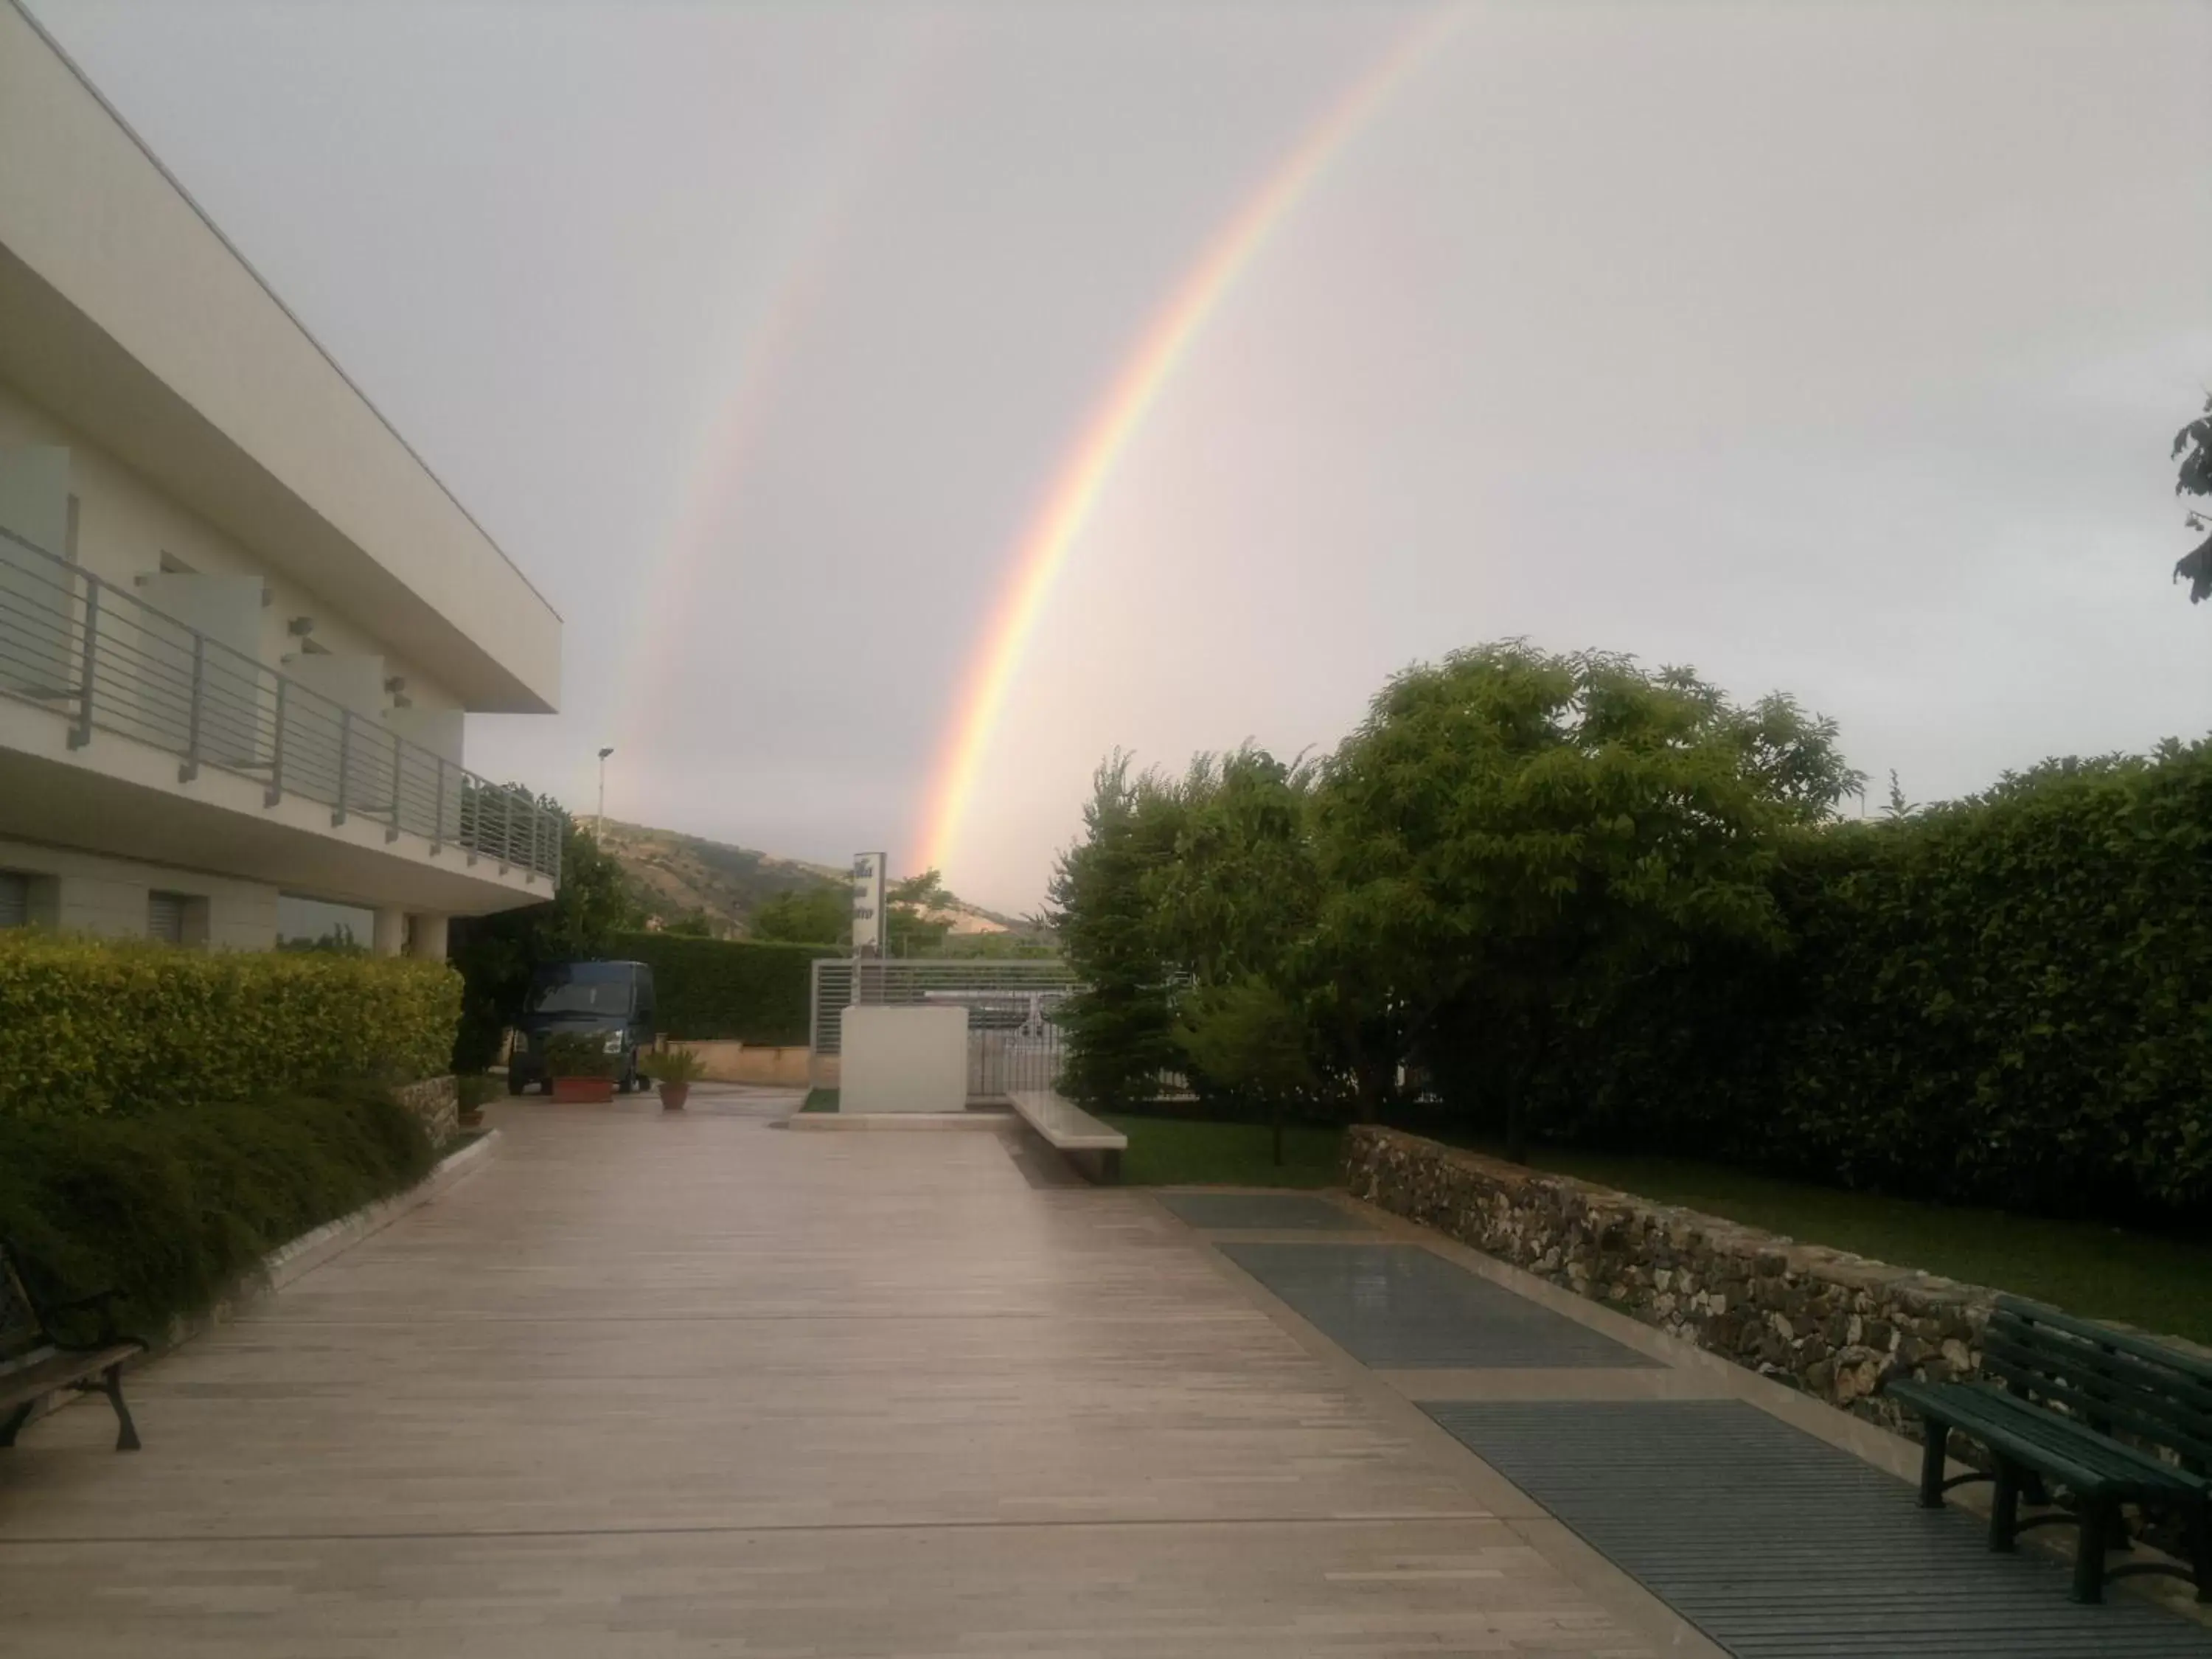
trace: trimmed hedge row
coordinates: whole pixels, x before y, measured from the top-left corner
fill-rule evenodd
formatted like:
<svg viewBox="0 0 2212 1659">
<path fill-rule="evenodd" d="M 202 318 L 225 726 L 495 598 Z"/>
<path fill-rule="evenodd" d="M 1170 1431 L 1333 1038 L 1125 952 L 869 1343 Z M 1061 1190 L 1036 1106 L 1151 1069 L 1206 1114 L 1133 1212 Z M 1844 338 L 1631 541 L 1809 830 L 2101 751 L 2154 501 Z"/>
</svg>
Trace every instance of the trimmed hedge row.
<svg viewBox="0 0 2212 1659">
<path fill-rule="evenodd" d="M 808 1043 L 812 962 L 844 954 L 833 946 L 751 941 L 730 941 L 659 933 L 619 933 L 610 944 L 609 957 L 647 963 L 654 971 L 659 1031 L 684 1039 L 733 1039 L 762 1045 L 803 1045 Z"/>
<path fill-rule="evenodd" d="M 460 1012 L 460 978 L 443 963 L 307 952 L 214 953 L 134 942 L 106 942 L 11 929 L 0 934 L 0 1118 L 125 1114 L 298 1091 L 329 1078 L 369 1077 L 410 1080 L 445 1072 Z"/>
<path fill-rule="evenodd" d="M 0 1234 L 16 1254 L 33 1291 L 50 1303 L 110 1289 L 119 1294 L 115 1323 L 128 1333 L 158 1340 L 173 1317 L 200 1311 L 258 1269 L 269 1252 L 306 1232 L 416 1183 L 430 1170 L 433 1153 L 420 1121 L 379 1085 L 362 1083 L 253 1103 L 227 1103 L 135 1115 L 0 1119 Z M 83 1325 L 62 1334 L 88 1341 L 99 1332 Z"/>
<path fill-rule="evenodd" d="M 1575 1144 L 1712 1155 L 1828 1182 L 1966 1203 L 2130 1221 L 2203 1219 L 2212 1208 L 2212 744 L 2168 745 L 2154 757 L 2056 764 L 2014 779 L 1985 795 L 1891 823 L 1839 825 L 1807 839 L 1786 859 L 1778 890 L 1796 945 L 1780 965 L 1710 959 L 1656 975 L 1623 1010 L 1588 1029 L 1571 1063 L 1542 1080 L 1544 1132 Z"/>
</svg>

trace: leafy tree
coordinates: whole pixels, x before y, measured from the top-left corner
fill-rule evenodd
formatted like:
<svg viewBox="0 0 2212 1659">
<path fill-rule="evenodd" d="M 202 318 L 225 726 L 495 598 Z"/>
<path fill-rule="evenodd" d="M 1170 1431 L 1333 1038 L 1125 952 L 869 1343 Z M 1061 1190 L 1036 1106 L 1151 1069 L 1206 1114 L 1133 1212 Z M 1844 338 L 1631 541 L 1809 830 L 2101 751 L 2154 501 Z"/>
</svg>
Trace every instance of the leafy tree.
<svg viewBox="0 0 2212 1659">
<path fill-rule="evenodd" d="M 455 918 L 450 933 L 449 957 L 464 977 L 463 1015 L 453 1060 L 457 1073 L 481 1072 L 495 1058 L 502 1034 L 519 1019 L 534 969 L 542 963 L 603 957 L 618 933 L 635 927 L 641 920 L 618 862 L 553 799 L 544 796 L 538 805 L 558 815 L 562 828 L 562 874 L 559 888 L 550 901 L 481 918 Z"/>
<path fill-rule="evenodd" d="M 750 937 L 766 941 L 844 945 L 850 941 L 851 896 L 848 886 L 823 882 L 776 895 L 755 909 L 749 920 Z"/>
<path fill-rule="evenodd" d="M 1338 960 L 1355 970 L 1368 1016 L 1390 1015 L 1408 1058 L 1449 1029 L 1463 1046 L 1474 1027 L 1490 1059 L 1518 1061 L 1491 1072 L 1507 1093 L 1509 1154 L 1526 1159 L 1530 1079 L 1565 1059 L 1589 1018 L 1643 977 L 1711 941 L 1778 951 L 1785 936 L 1770 882 L 1784 830 L 1824 818 L 1858 781 L 1835 753 L 1833 722 L 1808 717 L 1781 696 L 1742 710 L 1686 670 L 1644 671 L 1630 659 L 1601 653 L 1554 655 L 1510 641 L 1459 653 L 1395 678 L 1325 769 L 1316 813 L 1326 890 L 1321 927 Z"/>
<path fill-rule="evenodd" d="M 1153 779 L 1129 775 L 1129 756 L 1117 750 L 1098 769 L 1085 813 L 1085 837 L 1060 859 L 1049 890 L 1050 919 L 1085 988 L 1062 1001 L 1054 1017 L 1069 1039 L 1061 1086 L 1086 1105 L 1111 1106 L 1149 1097 L 1177 1060 L 1170 973 L 1162 956 L 1146 878 L 1173 859 L 1181 804 Z"/>
<path fill-rule="evenodd" d="M 1308 1053 L 1309 1027 L 1305 1013 L 1279 989 L 1262 980 L 1253 978 L 1196 988 L 1183 999 L 1173 1036 L 1193 1070 L 1239 1098 L 1264 1107 L 1272 1129 L 1273 1163 L 1283 1164 L 1283 1121 L 1287 1103 L 1312 1097 L 1321 1081 Z"/>
<path fill-rule="evenodd" d="M 1180 784 L 1155 786 L 1173 797 L 1176 810 L 1174 856 L 1153 871 L 1146 887 L 1163 953 L 1200 985 L 1225 984 L 1259 976 L 1286 987 L 1292 955 L 1313 924 L 1318 880 L 1309 838 L 1308 810 L 1315 769 L 1303 760 L 1288 764 L 1249 744 L 1225 755 L 1197 757 Z"/>
<path fill-rule="evenodd" d="M 2176 434 L 2171 453 L 2179 463 L 2176 486 L 2177 495 L 2212 499 L 2212 395 L 2207 397 L 2205 412 Z M 2212 537 L 2209 537 L 2175 565 L 2174 579 L 2188 578 L 2192 605 L 2212 596 Z M 2192 531 L 2206 530 L 2212 522 L 2205 510 L 2191 507 L 2185 514 L 2186 526 Z"/>
<path fill-rule="evenodd" d="M 953 898 L 945 887 L 939 872 L 933 868 L 892 884 L 887 888 L 886 954 L 895 957 L 923 954 L 940 945 L 951 930 L 950 920 L 933 919 L 933 914 L 948 909 Z"/>
</svg>

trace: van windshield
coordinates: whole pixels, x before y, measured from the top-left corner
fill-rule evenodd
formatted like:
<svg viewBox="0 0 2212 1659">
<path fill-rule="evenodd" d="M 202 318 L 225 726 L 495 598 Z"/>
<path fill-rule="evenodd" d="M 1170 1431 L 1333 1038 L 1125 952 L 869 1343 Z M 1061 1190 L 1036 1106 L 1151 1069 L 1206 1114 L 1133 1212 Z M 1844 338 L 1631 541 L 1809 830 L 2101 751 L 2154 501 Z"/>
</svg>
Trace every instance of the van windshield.
<svg viewBox="0 0 2212 1659">
<path fill-rule="evenodd" d="M 629 1012 L 631 988 L 626 980 L 596 979 L 592 980 L 566 980 L 541 983 L 533 988 L 529 1006 L 531 1012 L 555 1014 L 584 1014 L 627 1017 Z"/>
</svg>

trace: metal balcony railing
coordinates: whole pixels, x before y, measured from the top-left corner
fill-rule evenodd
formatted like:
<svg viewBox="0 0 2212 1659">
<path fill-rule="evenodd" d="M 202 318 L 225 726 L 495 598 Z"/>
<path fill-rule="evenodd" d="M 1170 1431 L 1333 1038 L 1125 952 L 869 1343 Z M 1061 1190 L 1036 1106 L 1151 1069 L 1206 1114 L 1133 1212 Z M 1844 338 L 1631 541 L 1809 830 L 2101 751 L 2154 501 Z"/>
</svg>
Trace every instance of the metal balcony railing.
<svg viewBox="0 0 2212 1659">
<path fill-rule="evenodd" d="M 179 756 L 180 782 L 208 766 L 264 782 L 268 806 L 291 794 L 330 806 L 333 827 L 356 817 L 384 824 L 388 842 L 406 832 L 429 841 L 434 854 L 447 848 L 558 884 L 562 822 L 524 791 L 493 784 L 327 697 L 164 614 L 129 592 L 0 528 L 0 694 L 67 714 L 71 748 L 89 744 L 96 730 L 124 736 Z"/>
</svg>

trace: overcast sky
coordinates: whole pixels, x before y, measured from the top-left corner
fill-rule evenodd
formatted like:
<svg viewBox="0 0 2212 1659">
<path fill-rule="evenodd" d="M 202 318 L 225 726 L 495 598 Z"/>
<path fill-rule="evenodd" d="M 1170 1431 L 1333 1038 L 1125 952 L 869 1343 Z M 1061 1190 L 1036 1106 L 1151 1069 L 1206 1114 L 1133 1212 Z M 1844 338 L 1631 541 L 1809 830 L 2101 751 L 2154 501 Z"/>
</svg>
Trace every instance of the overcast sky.
<svg viewBox="0 0 2212 1659">
<path fill-rule="evenodd" d="M 1839 720 L 1852 762 L 1922 800 L 1969 791 L 2049 754 L 2136 748 L 2212 727 L 2212 605 L 2192 611 L 2166 572 L 2187 545 L 2166 447 L 2212 381 L 2212 5 L 1477 6 L 1334 160 L 1214 315 L 1124 455 L 1036 629 L 947 876 L 969 897 L 1030 908 L 1109 746 L 1167 765 L 1249 737 L 1285 753 L 1334 743 L 1394 668 L 1506 635 L 1692 664 L 1745 698 L 1783 688 Z M 562 714 L 473 720 L 469 762 L 591 807 L 593 750 L 611 742 L 610 812 L 815 860 L 886 846 L 903 872 L 957 693 L 1028 517 L 1146 320 L 1221 227 L 1409 21 L 1388 6 L 501 4 L 32 0 L 60 42 L 567 618 Z"/>
</svg>

